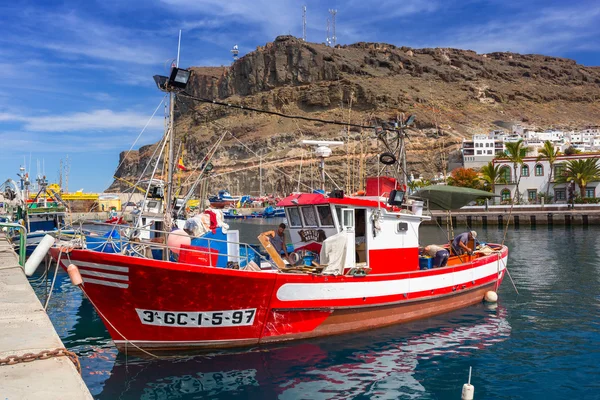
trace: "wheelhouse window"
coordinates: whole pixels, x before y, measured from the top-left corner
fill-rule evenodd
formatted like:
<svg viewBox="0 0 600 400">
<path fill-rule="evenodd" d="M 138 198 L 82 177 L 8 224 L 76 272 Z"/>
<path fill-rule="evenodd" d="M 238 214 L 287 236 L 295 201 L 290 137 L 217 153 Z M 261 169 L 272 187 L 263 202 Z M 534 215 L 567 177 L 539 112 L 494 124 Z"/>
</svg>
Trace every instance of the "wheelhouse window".
<svg viewBox="0 0 600 400">
<path fill-rule="evenodd" d="M 320 222 L 320 226 L 325 227 L 330 227 L 334 226 L 333 217 L 330 206 L 328 205 L 320 205 L 322 206 L 317 206 L 317 210 Z"/>
<path fill-rule="evenodd" d="M 314 227 L 318 226 L 317 222 L 317 218 L 314 207 L 312 206 L 305 206 L 301 208 L 304 221 L 304 225 L 310 227 Z"/>
<path fill-rule="evenodd" d="M 300 213 L 297 207 L 288 207 L 287 209 L 288 221 L 290 225 L 290 227 L 302 227 L 302 223 L 300 215 Z"/>
<path fill-rule="evenodd" d="M 505 189 L 501 191 L 501 200 L 504 201 L 509 201 L 511 197 L 510 191 L 511 190 Z"/>
<path fill-rule="evenodd" d="M 342 222 L 342 209 L 345 207 L 339 206 L 335 206 L 335 209 L 337 217 L 338 224 L 341 228 Z"/>
<path fill-rule="evenodd" d="M 543 176 L 543 166 L 541 164 L 537 164 L 535 167 L 535 176 Z"/>
<path fill-rule="evenodd" d="M 529 175 L 529 166 L 527 164 L 523 164 L 521 168 L 521 176 L 526 177 L 530 176 Z"/>
</svg>

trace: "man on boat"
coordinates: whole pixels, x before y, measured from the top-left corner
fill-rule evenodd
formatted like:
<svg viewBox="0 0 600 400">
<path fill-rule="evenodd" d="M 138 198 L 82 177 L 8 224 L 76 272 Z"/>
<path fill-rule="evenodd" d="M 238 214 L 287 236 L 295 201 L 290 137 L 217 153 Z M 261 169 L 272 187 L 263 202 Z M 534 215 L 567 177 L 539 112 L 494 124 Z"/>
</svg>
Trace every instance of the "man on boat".
<svg viewBox="0 0 600 400">
<path fill-rule="evenodd" d="M 475 241 L 477 235 L 476 231 L 465 232 L 460 234 L 455 237 L 452 243 L 452 250 L 454 254 L 458 255 L 467 254 L 471 255 L 474 249 L 469 248 L 468 244 L 471 240 Z"/>
<path fill-rule="evenodd" d="M 271 237 L 269 238 L 270 242 L 278 253 L 278 254 L 286 256 L 284 257 L 289 260 L 289 255 L 287 251 L 285 237 L 285 233 L 286 225 L 283 223 L 281 223 L 276 231 L 271 231 L 266 234 L 270 234 Z"/>
<path fill-rule="evenodd" d="M 429 245 L 424 248 L 424 254 L 434 258 L 433 263 L 433 268 L 438 268 L 445 267 L 448 261 L 449 257 L 449 251 L 445 248 L 440 246 L 434 245 Z"/>
</svg>

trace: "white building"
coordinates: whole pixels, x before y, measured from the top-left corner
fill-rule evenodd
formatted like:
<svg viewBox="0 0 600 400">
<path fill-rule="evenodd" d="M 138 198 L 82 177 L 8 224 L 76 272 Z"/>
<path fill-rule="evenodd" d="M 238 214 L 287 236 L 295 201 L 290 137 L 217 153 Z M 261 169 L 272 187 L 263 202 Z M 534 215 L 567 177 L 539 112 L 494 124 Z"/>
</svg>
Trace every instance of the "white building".
<svg viewBox="0 0 600 400">
<path fill-rule="evenodd" d="M 570 160 L 578 159 L 595 158 L 600 160 L 600 155 L 596 154 L 578 154 L 570 156 L 559 156 L 553 166 L 552 181 L 549 183 L 550 171 L 550 167 L 547 160 L 543 160 L 537 161 L 537 157 L 525 157 L 523 167 L 517 168 L 517 172 L 520 176 L 519 189 L 522 204 L 530 203 L 535 204 L 540 202 L 540 194 L 545 194 L 549 186 L 549 195 L 553 197 L 553 202 L 558 203 L 567 203 L 567 184 L 555 184 L 555 177 L 560 175 L 566 163 Z M 495 193 L 500 195 L 500 200 L 496 201 L 507 202 L 515 197 L 516 185 L 514 164 L 505 159 L 498 159 L 493 161 L 495 166 L 500 164 L 505 183 L 495 185 Z M 590 182 L 586 189 L 586 197 L 600 197 L 600 182 Z M 580 194 L 578 186 L 575 193 Z"/>
<path fill-rule="evenodd" d="M 463 157 L 463 166 L 466 168 L 480 168 L 493 160 L 496 156 L 504 153 L 504 144 L 502 138 L 502 134 L 497 131 L 486 134 L 474 135 L 472 140 L 463 139 L 462 153 Z"/>
<path fill-rule="evenodd" d="M 463 167 L 468 168 L 480 168 L 494 159 L 497 155 L 504 154 L 506 148 L 504 143 L 523 141 L 524 146 L 529 148 L 528 156 L 537 157 L 540 149 L 544 147 L 544 142 L 548 141 L 552 142 L 556 150 L 564 153 L 568 147 L 572 147 L 582 152 L 600 151 L 600 127 L 588 127 L 579 131 L 566 132 L 559 130 L 548 130 L 540 132 L 514 124 L 511 134 L 500 131 L 494 131 L 487 134 L 474 135 L 471 140 L 463 139 Z"/>
</svg>

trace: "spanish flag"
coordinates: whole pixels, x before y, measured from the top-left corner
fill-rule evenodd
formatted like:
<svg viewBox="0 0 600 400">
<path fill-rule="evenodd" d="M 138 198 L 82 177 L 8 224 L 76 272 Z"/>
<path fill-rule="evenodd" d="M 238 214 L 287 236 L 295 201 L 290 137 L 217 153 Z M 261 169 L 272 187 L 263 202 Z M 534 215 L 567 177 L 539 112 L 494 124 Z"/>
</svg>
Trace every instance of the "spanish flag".
<svg viewBox="0 0 600 400">
<path fill-rule="evenodd" d="M 180 157 L 178 163 L 177 168 L 183 171 L 188 171 L 188 170 L 187 166 L 186 168 L 183 162 L 183 157 Z"/>
</svg>

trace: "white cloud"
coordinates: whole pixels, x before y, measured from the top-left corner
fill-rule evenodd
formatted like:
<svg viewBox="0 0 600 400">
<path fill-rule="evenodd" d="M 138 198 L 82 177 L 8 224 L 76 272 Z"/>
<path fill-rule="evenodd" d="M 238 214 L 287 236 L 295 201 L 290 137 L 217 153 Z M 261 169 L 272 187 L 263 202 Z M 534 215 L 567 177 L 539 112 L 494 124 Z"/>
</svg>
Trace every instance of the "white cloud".
<svg viewBox="0 0 600 400">
<path fill-rule="evenodd" d="M 116 97 L 107 93 L 101 92 L 90 92 L 84 94 L 85 96 L 93 99 L 100 102 L 112 102 L 117 100 Z"/>
<path fill-rule="evenodd" d="M 129 111 L 116 112 L 108 109 L 102 109 L 89 112 L 83 112 L 61 115 L 39 116 L 26 116 L 8 113 L 0 113 L 0 121 L 6 121 L 19 122 L 23 123 L 23 128 L 28 131 L 41 132 L 59 132 L 117 130 L 141 129 L 145 126 L 149 119 L 150 115 L 142 114 L 137 112 Z M 155 116 L 148 126 L 151 129 L 157 129 L 163 127 L 163 120 L 159 117 Z"/>
<path fill-rule="evenodd" d="M 1 40 L 6 43 L 18 43 L 22 46 L 44 49 L 63 54 L 64 57 L 87 57 L 95 59 L 134 64 L 154 64 L 162 62 L 166 55 L 158 43 L 161 38 L 156 36 L 153 32 L 107 24 L 91 18 L 84 18 L 74 12 L 51 12 L 32 9 L 28 9 L 22 13 L 28 17 L 22 19 L 22 24 L 14 24 L 11 30 L 6 30 Z"/>
<path fill-rule="evenodd" d="M 160 0 L 172 12 L 186 14 L 197 13 L 205 18 L 210 17 L 210 25 L 219 26 L 252 25 L 262 32 L 272 37 L 283 34 L 301 31 L 301 10 L 302 4 L 289 1 L 278 1 L 275 5 L 272 0 L 255 0 L 251 1 L 237 0 L 224 1 L 220 0 Z M 252 35 L 252 31 L 248 31 L 245 35 Z M 186 15 L 185 20 L 190 21 L 190 17 Z M 193 20 L 189 24 L 193 24 Z"/>
<path fill-rule="evenodd" d="M 598 5 L 585 7 L 565 5 L 558 8 L 548 8 L 536 10 L 535 15 L 531 15 L 531 9 L 526 12 L 517 12 L 508 20 L 496 20 L 486 23 L 462 27 L 455 30 L 445 29 L 445 43 L 437 43 L 435 47 L 453 47 L 474 50 L 481 53 L 500 51 L 511 51 L 519 53 L 539 53 L 548 54 L 583 49 L 589 49 L 599 50 L 600 46 L 594 38 L 600 33 L 600 29 L 597 21 L 600 16 L 600 9 Z"/>
</svg>

